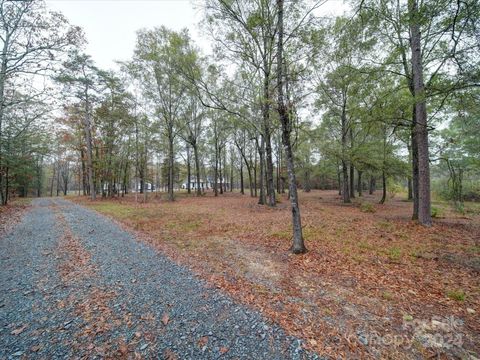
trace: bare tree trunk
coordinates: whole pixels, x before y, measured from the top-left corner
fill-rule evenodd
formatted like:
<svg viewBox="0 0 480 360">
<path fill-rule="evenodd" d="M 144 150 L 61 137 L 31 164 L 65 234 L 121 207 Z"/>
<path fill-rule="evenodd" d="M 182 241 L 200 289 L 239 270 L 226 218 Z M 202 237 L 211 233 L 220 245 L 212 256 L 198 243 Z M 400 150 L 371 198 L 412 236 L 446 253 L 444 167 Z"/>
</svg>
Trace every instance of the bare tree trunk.
<svg viewBox="0 0 480 360">
<path fill-rule="evenodd" d="M 418 189 L 418 158 L 417 143 L 415 139 L 416 137 L 414 128 L 416 123 L 416 113 L 415 106 L 413 106 L 413 110 L 412 123 L 411 133 L 412 161 L 412 185 L 413 205 L 413 209 L 412 220 L 418 220 L 418 214 L 419 204 L 418 200 L 419 198 Z"/>
<path fill-rule="evenodd" d="M 240 174 L 240 192 L 243 196 L 244 194 L 244 183 L 243 166 L 243 161 L 244 160 L 240 159 L 240 172 L 239 170 Z"/>
<path fill-rule="evenodd" d="M 186 149 L 187 153 L 187 193 L 190 194 L 191 194 L 191 175 L 190 156 L 190 149 L 188 145 L 187 145 Z M 197 185 L 198 187 L 198 182 Z"/>
<path fill-rule="evenodd" d="M 230 184 L 229 191 L 232 192 L 233 192 L 234 171 L 234 152 L 232 147 L 230 147 L 230 153 L 231 157 L 230 162 Z"/>
<path fill-rule="evenodd" d="M 265 171 L 264 150 L 264 140 L 262 135 L 261 138 L 260 145 L 257 144 L 259 156 L 260 163 L 259 165 L 260 169 L 259 184 L 259 199 L 258 204 L 263 205 L 265 205 L 266 200 L 265 195 L 264 187 Z"/>
<path fill-rule="evenodd" d="M 174 201 L 174 191 L 173 187 L 174 183 L 174 148 L 173 129 L 170 129 L 169 134 L 169 138 L 168 159 L 169 163 L 168 170 L 168 200 L 170 201 Z"/>
<path fill-rule="evenodd" d="M 50 197 L 53 197 L 53 193 L 54 183 L 56 176 L 56 160 L 53 164 L 53 170 L 51 182 L 50 187 Z"/>
<path fill-rule="evenodd" d="M 222 175 L 223 177 L 222 168 L 222 162 L 223 164 L 222 157 L 221 146 L 219 146 L 218 153 L 218 166 L 219 180 L 219 184 L 220 194 L 223 194 L 223 182 Z"/>
<path fill-rule="evenodd" d="M 419 13 L 417 0 L 409 0 L 410 24 L 412 63 L 412 69 L 415 104 L 415 111 L 416 119 L 414 127 L 415 137 L 415 143 L 417 144 L 418 162 L 418 221 L 425 226 L 431 226 L 432 222 L 431 215 L 430 182 L 429 157 L 429 151 L 427 121 L 427 115 L 423 77 L 423 69 L 421 49 L 421 38 Z"/>
<path fill-rule="evenodd" d="M 349 187 L 350 191 L 350 196 L 351 198 L 355 198 L 355 188 L 354 175 L 355 169 L 353 165 L 351 163 L 349 167 L 350 171 L 350 177 L 349 175 L 350 185 Z"/>
<path fill-rule="evenodd" d="M 214 196 L 218 196 L 218 168 L 219 164 L 218 153 L 218 146 L 216 142 L 215 147 L 215 157 L 214 176 L 214 182 L 213 184 Z M 217 140 L 216 141 L 217 143 Z"/>
<path fill-rule="evenodd" d="M 193 146 L 194 153 L 195 167 L 196 175 L 197 187 L 196 192 L 197 196 L 201 196 L 202 194 L 202 189 L 200 185 L 200 164 L 198 151 L 198 147 L 196 143 Z"/>
<path fill-rule="evenodd" d="M 282 137 L 286 158 L 289 181 L 289 195 L 292 213 L 293 237 L 293 242 L 291 250 L 294 254 L 305 253 L 307 250 L 304 244 L 302 231 L 300 210 L 298 201 L 298 197 L 293 154 L 290 136 L 292 128 L 290 113 L 285 104 L 283 92 L 284 83 L 283 64 L 283 0 L 277 0 L 278 12 L 278 36 L 277 59 L 277 80 L 278 102 L 278 111 L 282 127 Z"/>
<path fill-rule="evenodd" d="M 370 177 L 369 190 L 369 194 L 371 195 L 375 192 L 376 188 L 376 180 L 374 176 L 372 176 Z"/>
<path fill-rule="evenodd" d="M 342 165 L 343 185 L 342 194 L 344 203 L 349 203 L 352 201 L 350 200 L 349 183 L 348 168 L 346 159 L 347 137 L 347 121 L 345 109 L 346 105 L 345 102 L 342 111 L 341 119 L 342 143 Z"/>
<path fill-rule="evenodd" d="M 95 178 L 93 166 L 93 147 L 91 129 L 90 111 L 90 107 L 88 91 L 88 86 L 85 89 L 85 114 L 83 118 L 86 143 L 87 152 L 87 168 L 89 180 L 90 194 L 91 199 L 94 200 L 96 199 Z"/>
<path fill-rule="evenodd" d="M 357 186 L 358 196 L 361 197 L 362 197 L 362 171 L 361 171 L 357 169 L 358 178 L 357 181 Z"/>
<path fill-rule="evenodd" d="M 382 170 L 382 197 L 379 203 L 382 204 L 384 204 L 386 199 L 387 191 L 387 185 L 385 172 L 386 171 Z"/>
<path fill-rule="evenodd" d="M 254 196 L 257 197 L 257 151 L 255 151 L 254 162 L 254 166 L 253 170 L 254 174 Z"/>
</svg>

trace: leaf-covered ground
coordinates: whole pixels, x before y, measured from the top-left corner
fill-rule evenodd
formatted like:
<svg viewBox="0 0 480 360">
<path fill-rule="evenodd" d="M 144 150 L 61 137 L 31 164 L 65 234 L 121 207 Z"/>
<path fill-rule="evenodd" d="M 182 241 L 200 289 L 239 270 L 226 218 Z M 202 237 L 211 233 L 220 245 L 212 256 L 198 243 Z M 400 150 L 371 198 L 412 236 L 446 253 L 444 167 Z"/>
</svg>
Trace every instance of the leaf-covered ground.
<svg viewBox="0 0 480 360">
<path fill-rule="evenodd" d="M 350 205 L 343 205 L 335 191 L 313 191 L 308 194 L 300 194 L 305 239 L 309 252 L 304 255 L 291 255 L 288 251 L 291 242 L 289 201 L 281 195 L 279 205 L 273 209 L 257 205 L 255 199 L 231 193 L 215 198 L 209 194 L 200 198 L 179 195 L 175 203 L 169 203 L 151 193 L 146 204 L 136 203 L 134 196 L 91 202 L 83 198 L 74 199 L 118 220 L 180 263 L 186 264 L 217 287 L 231 294 L 234 298 L 259 310 L 292 334 L 304 338 L 310 348 L 321 354 L 344 356 L 411 358 L 436 356 L 466 358 L 479 356 L 480 340 L 480 280 L 480 224 L 479 207 L 471 206 L 472 210 L 464 215 L 455 214 L 446 204 L 436 204 L 438 217 L 430 229 L 410 221 L 412 203 L 392 198 L 384 205 L 377 205 L 375 196 L 365 196 Z"/>
<path fill-rule="evenodd" d="M 30 199 L 15 199 L 9 202 L 7 206 L 0 206 L 0 236 L 7 233 L 21 220 L 22 216 L 28 208 L 30 204 Z"/>
</svg>

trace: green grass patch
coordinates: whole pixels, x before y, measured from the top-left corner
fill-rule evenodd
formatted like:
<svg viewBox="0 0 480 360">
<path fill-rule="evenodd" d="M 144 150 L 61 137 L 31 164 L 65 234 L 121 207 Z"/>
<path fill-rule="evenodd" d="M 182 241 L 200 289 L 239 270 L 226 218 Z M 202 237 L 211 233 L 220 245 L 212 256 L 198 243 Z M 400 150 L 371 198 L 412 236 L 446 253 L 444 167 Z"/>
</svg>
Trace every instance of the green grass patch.
<svg viewBox="0 0 480 360">
<path fill-rule="evenodd" d="M 382 292 L 382 298 L 386 300 L 390 301 L 394 299 L 394 295 L 391 293 L 387 291 L 383 291 L 385 292 Z"/>
<path fill-rule="evenodd" d="M 376 210 L 373 204 L 369 203 L 362 203 L 360 206 L 360 211 L 364 212 L 365 213 L 375 213 L 376 211 Z"/>
<path fill-rule="evenodd" d="M 447 291 L 447 297 L 453 300 L 462 302 L 465 300 L 466 296 L 465 292 L 463 290 L 459 289 L 457 290 L 451 290 Z"/>
<path fill-rule="evenodd" d="M 398 262 L 400 259 L 402 255 L 401 249 L 397 247 L 393 247 L 389 249 L 388 248 L 387 255 L 391 261 Z"/>
</svg>

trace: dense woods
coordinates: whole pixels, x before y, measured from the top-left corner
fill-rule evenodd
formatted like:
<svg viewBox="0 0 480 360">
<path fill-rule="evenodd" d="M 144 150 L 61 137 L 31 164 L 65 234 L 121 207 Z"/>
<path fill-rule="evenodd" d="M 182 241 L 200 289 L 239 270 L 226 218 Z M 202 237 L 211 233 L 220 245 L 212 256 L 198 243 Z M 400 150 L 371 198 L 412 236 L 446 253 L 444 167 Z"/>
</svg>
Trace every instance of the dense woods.
<svg viewBox="0 0 480 360">
<path fill-rule="evenodd" d="M 134 192 L 137 201 L 148 202 L 150 197 L 159 196 L 171 202 L 180 190 L 199 197 L 211 191 L 216 197 L 231 191 L 258 198 L 259 204 L 275 208 L 280 193 L 288 192 L 292 211 L 293 253 L 304 253 L 299 192 L 314 189 L 337 189 L 344 204 L 368 192 L 382 191 L 381 204 L 389 201 L 390 194 L 401 193 L 412 202 L 412 218 L 427 226 L 431 225 L 431 194 L 453 201 L 460 212 L 466 200 L 478 201 L 480 197 L 480 91 L 480 6 L 477 1 L 355 1 L 348 12 L 338 18 L 324 18 L 317 14 L 325 2 L 269 0 L 240 1 L 206 0 L 198 4 L 205 17 L 201 25 L 215 46 L 208 57 L 194 42 L 187 30 L 176 32 L 162 26 L 139 30 L 132 59 L 120 59 L 118 70 L 100 69 L 85 51 L 82 30 L 69 24 L 61 14 L 49 12 L 42 1 L 0 1 L 0 36 L 2 43 L 0 78 L 0 193 L 2 205 L 15 196 L 52 196 L 78 194 L 92 197 L 121 197 Z"/>
</svg>

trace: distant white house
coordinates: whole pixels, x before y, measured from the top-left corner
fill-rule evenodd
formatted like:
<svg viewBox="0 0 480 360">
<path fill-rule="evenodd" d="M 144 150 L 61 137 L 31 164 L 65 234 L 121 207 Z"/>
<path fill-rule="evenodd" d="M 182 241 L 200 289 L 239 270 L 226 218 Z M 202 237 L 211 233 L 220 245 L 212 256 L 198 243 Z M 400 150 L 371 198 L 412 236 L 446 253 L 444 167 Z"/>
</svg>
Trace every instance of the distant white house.
<svg viewBox="0 0 480 360">
<path fill-rule="evenodd" d="M 194 190 L 199 189 L 197 188 L 204 189 L 209 189 L 213 187 L 213 183 L 207 178 L 206 180 L 201 178 L 199 183 L 197 183 L 197 179 L 191 176 L 190 181 L 190 188 Z M 181 188 L 183 189 L 187 189 L 188 185 L 188 179 L 185 179 L 184 183 L 182 183 Z"/>
<path fill-rule="evenodd" d="M 148 191 L 154 191 L 155 189 L 155 185 L 151 183 L 147 182 L 145 184 L 145 190 Z M 141 191 L 141 184 L 142 183 L 138 182 L 136 191 L 139 192 Z"/>
<path fill-rule="evenodd" d="M 197 185 L 197 181 L 196 177 L 191 177 L 190 180 L 190 189 L 195 190 L 199 188 L 203 190 L 213 189 L 214 183 L 213 179 L 209 178 L 205 179 L 200 178 L 200 181 Z M 188 182 L 186 178 L 185 180 L 180 187 L 183 189 L 187 189 L 188 185 Z M 228 187 L 229 187 L 229 183 L 224 181 L 226 180 L 222 178 L 222 185 L 224 184 Z M 220 179 L 218 179 L 217 183 L 220 184 Z"/>
</svg>

